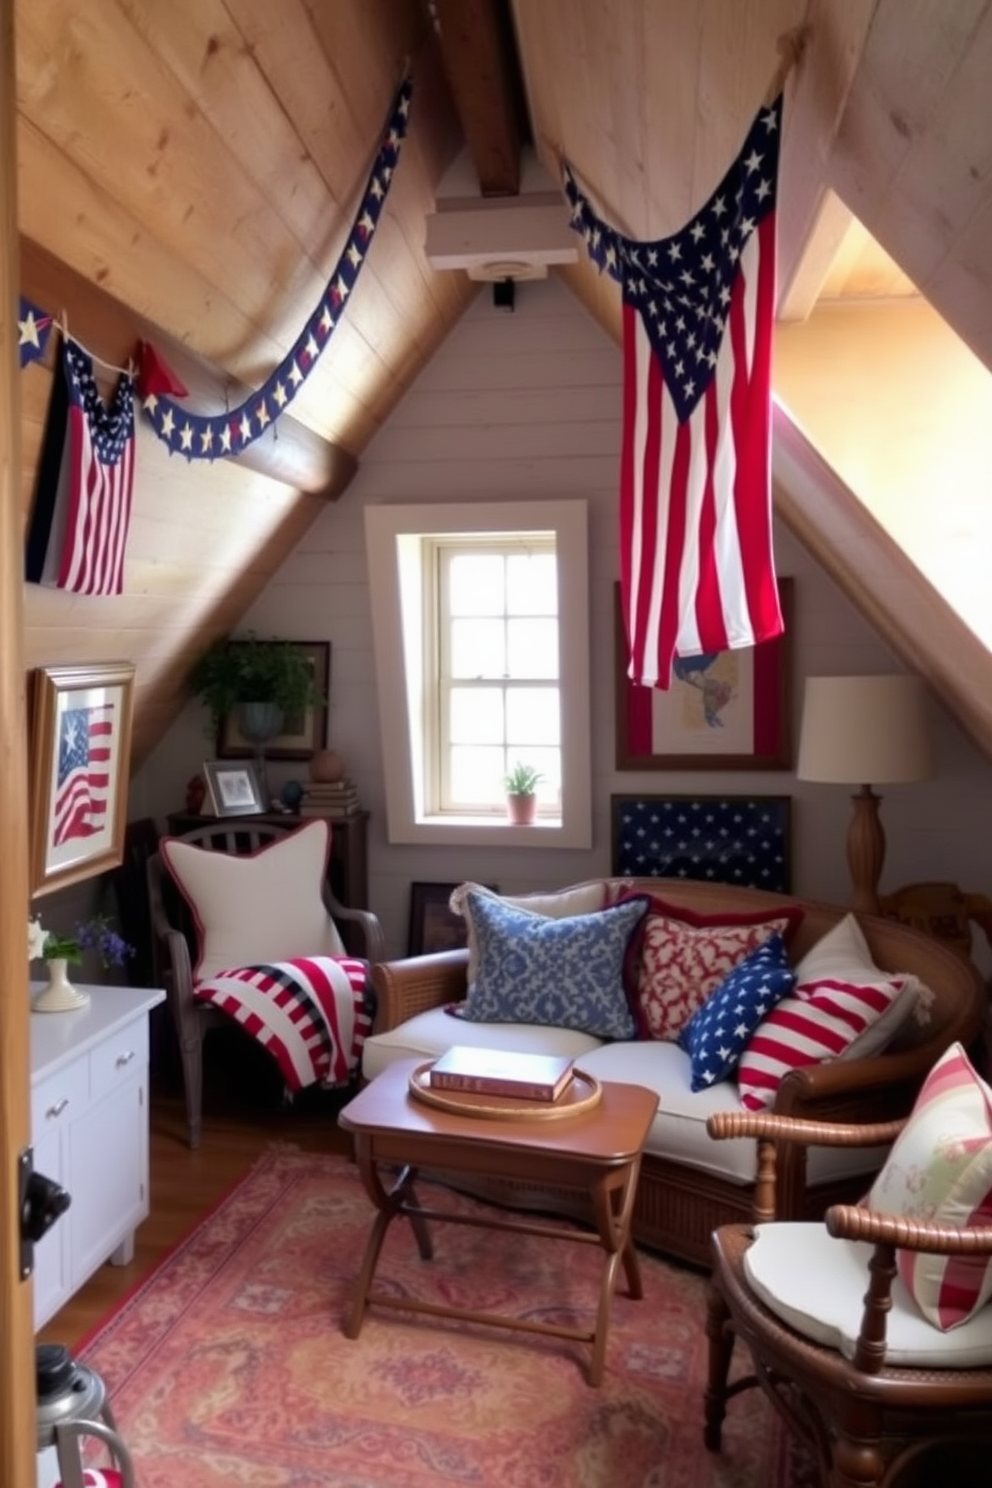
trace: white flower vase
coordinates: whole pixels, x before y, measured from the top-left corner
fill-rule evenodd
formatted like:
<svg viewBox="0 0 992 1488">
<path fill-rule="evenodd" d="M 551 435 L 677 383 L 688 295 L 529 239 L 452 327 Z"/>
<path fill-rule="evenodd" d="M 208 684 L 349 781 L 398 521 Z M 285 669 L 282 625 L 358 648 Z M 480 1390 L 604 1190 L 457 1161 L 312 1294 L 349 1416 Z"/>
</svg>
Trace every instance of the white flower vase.
<svg viewBox="0 0 992 1488">
<path fill-rule="evenodd" d="M 68 961 L 64 958 L 51 958 L 46 963 L 49 974 L 49 985 L 32 1003 L 33 1010 L 39 1012 L 59 1012 L 75 1010 L 86 1006 L 90 999 L 88 993 L 80 991 L 71 984 L 68 978 Z"/>
</svg>

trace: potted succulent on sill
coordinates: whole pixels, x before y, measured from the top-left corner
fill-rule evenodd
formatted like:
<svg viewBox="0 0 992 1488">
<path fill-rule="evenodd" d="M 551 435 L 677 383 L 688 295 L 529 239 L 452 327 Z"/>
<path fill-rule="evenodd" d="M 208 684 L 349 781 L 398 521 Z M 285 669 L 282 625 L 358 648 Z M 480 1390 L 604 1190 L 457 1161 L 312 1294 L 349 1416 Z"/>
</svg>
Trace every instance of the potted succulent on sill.
<svg viewBox="0 0 992 1488">
<path fill-rule="evenodd" d="M 260 785 L 266 802 L 264 745 L 282 731 L 287 715 L 298 714 L 324 700 L 315 678 L 313 666 L 306 652 L 294 642 L 260 638 L 250 630 L 244 636 L 216 641 L 195 662 L 189 677 L 189 687 L 211 714 L 207 732 L 219 735 L 225 716 L 235 711 L 242 736 L 253 744 Z"/>
<path fill-rule="evenodd" d="M 504 785 L 507 795 L 507 805 L 509 818 L 512 823 L 519 825 L 528 825 L 533 823 L 537 808 L 536 786 L 544 776 L 532 766 L 517 762 L 504 778 Z"/>
</svg>

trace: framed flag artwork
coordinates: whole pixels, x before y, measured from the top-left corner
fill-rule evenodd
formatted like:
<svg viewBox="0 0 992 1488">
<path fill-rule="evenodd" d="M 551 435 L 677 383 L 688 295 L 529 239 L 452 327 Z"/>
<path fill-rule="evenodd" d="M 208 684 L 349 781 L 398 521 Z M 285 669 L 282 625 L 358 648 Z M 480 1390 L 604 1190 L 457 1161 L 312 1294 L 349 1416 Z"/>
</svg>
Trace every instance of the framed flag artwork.
<svg viewBox="0 0 992 1488">
<path fill-rule="evenodd" d="M 731 884 L 786 893 L 791 890 L 791 798 L 784 796 L 744 795 L 626 795 L 612 795 L 612 874 L 618 877 L 666 877 Z"/>
<path fill-rule="evenodd" d="M 793 579 L 778 579 L 780 605 L 786 627 L 782 635 L 749 648 L 675 659 L 670 686 L 665 690 L 637 685 L 627 675 L 628 651 L 617 584 L 615 610 L 616 764 L 617 770 L 770 770 L 791 768 L 790 665 Z"/>
<path fill-rule="evenodd" d="M 31 819 L 30 878 L 32 898 L 119 866 L 123 859 L 129 776 L 135 668 L 131 663 L 116 662 L 86 666 L 57 666 L 35 669 L 31 681 L 29 774 Z"/>
</svg>

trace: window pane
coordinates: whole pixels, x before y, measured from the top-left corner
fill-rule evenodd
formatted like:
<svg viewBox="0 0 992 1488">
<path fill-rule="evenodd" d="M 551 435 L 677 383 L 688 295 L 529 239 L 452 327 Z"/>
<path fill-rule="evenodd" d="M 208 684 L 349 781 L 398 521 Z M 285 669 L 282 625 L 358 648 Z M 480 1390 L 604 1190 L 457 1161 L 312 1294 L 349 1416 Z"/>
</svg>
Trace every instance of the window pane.
<svg viewBox="0 0 992 1488">
<path fill-rule="evenodd" d="M 461 553 L 451 557 L 448 567 L 450 613 L 458 615 L 502 615 L 505 607 L 505 561 L 502 554 L 485 554 Z"/>
<path fill-rule="evenodd" d="M 559 694 L 557 688 L 515 688 L 511 686 L 506 689 L 506 722 L 508 751 L 530 762 L 527 751 L 531 745 L 553 746 L 560 742 L 560 717 Z"/>
<path fill-rule="evenodd" d="M 481 688 L 453 687 L 449 694 L 450 712 L 450 736 L 453 744 L 489 743 L 497 745 L 502 742 L 504 723 L 502 688 Z"/>
<path fill-rule="evenodd" d="M 505 795 L 502 784 L 502 778 L 505 772 L 503 750 L 499 748 L 470 748 L 455 746 L 450 750 L 450 800 L 452 804 L 498 805 L 503 802 Z"/>
<path fill-rule="evenodd" d="M 513 678 L 558 678 L 558 627 L 556 619 L 539 620 L 528 618 L 509 621 L 507 625 L 507 653 L 508 661 L 507 674 Z"/>
<path fill-rule="evenodd" d="M 450 628 L 450 675 L 455 678 L 479 677 L 502 678 L 506 675 L 506 630 L 502 619 L 459 619 L 452 621 Z"/>
<path fill-rule="evenodd" d="M 554 553 L 536 553 L 532 554 L 513 554 L 508 557 L 506 570 L 507 610 L 511 614 L 557 615 L 557 563 Z"/>
</svg>

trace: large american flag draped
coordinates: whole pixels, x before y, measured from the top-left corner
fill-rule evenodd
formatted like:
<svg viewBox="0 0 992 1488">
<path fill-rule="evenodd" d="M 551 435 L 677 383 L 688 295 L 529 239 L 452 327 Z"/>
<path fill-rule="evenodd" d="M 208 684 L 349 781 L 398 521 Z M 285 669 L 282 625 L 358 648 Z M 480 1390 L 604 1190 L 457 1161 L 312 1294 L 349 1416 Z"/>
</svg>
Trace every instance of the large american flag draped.
<svg viewBox="0 0 992 1488">
<path fill-rule="evenodd" d="M 90 837 L 106 827 L 110 780 L 110 765 L 114 723 L 114 705 L 110 704 L 94 707 L 69 708 L 60 716 L 58 758 L 52 845 L 58 847 L 73 839 Z"/>
<path fill-rule="evenodd" d="M 103 404 L 94 379 L 92 359 L 80 345 L 65 337 L 61 349 L 61 374 L 53 393 L 39 473 L 38 490 L 28 536 L 26 570 L 27 580 L 86 594 L 120 594 L 123 590 L 124 557 L 130 519 L 134 468 L 135 436 L 132 378 L 122 373 L 109 408 Z"/>
<path fill-rule="evenodd" d="M 646 686 L 668 688 L 673 658 L 751 646 L 783 632 L 773 561 L 770 455 L 770 366 L 775 294 L 775 213 L 782 96 L 757 114 L 740 152 L 716 190 L 686 226 L 669 238 L 642 243 L 621 235 L 597 216 L 566 165 L 563 175 L 574 227 L 584 236 L 591 259 L 621 283 L 623 303 L 624 407 L 620 493 L 621 594 L 629 651 L 628 676 Z"/>
</svg>

